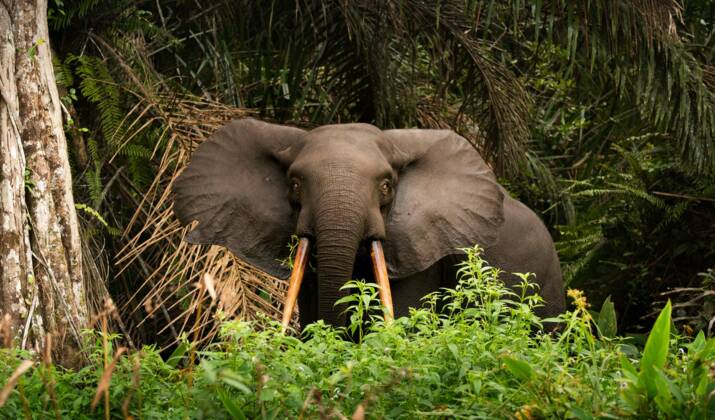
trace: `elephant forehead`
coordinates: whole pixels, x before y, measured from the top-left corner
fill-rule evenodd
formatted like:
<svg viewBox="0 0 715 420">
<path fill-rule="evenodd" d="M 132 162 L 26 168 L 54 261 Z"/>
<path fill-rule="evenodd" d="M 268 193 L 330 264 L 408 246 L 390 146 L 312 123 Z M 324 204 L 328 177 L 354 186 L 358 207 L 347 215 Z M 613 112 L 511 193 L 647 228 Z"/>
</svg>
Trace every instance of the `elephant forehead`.
<svg viewBox="0 0 715 420">
<path fill-rule="evenodd" d="M 333 163 L 341 163 L 362 166 L 366 166 L 366 169 L 377 167 L 381 168 L 389 164 L 376 143 L 377 136 L 373 133 L 356 133 L 349 130 L 327 130 L 307 137 L 305 144 L 295 161 L 296 166 L 309 166 Z"/>
<path fill-rule="evenodd" d="M 378 176 L 392 168 L 378 150 L 373 153 L 363 148 L 351 147 L 339 147 L 331 146 L 327 147 L 304 148 L 289 170 L 290 175 L 303 175 L 317 177 L 327 177 L 339 173 L 348 172 L 354 176 L 359 176 L 369 177 Z"/>
<path fill-rule="evenodd" d="M 309 132 L 306 136 L 306 141 L 308 144 L 315 143 L 323 145 L 332 144 L 341 144 L 345 145 L 350 144 L 363 146 L 367 143 L 375 144 L 375 142 L 383 133 L 375 127 L 368 124 L 341 124 L 339 125 L 330 125 L 317 128 Z"/>
<path fill-rule="evenodd" d="M 316 128 L 312 130 L 308 133 L 309 135 L 325 133 L 336 133 L 340 132 L 361 133 L 365 133 L 380 134 L 381 130 L 374 126 L 369 124 L 363 123 L 350 123 L 348 124 L 338 124 L 326 125 Z"/>
</svg>

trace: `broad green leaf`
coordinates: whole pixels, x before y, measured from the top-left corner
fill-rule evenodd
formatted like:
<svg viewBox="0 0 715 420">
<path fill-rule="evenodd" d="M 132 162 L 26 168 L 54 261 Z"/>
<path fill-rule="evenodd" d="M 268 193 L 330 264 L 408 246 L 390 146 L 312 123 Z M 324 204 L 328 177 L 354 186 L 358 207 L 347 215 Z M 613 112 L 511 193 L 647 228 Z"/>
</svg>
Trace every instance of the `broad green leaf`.
<svg viewBox="0 0 715 420">
<path fill-rule="evenodd" d="M 569 412 L 569 415 L 574 418 L 585 420 L 588 420 L 593 419 L 593 415 L 578 407 L 572 407 Z"/>
<path fill-rule="evenodd" d="M 168 359 L 167 358 L 166 364 L 174 368 L 175 368 L 185 355 L 192 345 L 188 344 L 190 343 L 182 342 L 172 353 Z"/>
<path fill-rule="evenodd" d="M 224 407 L 229 413 L 233 419 L 243 420 L 247 418 L 246 417 L 241 409 L 231 398 L 226 391 L 222 389 L 218 389 L 218 395 Z"/>
<path fill-rule="evenodd" d="M 651 367 L 661 369 L 665 366 L 669 346 L 671 319 L 671 304 L 669 300 L 659 315 L 647 339 L 640 365 L 641 370 Z"/>
<path fill-rule="evenodd" d="M 632 363 L 628 359 L 625 355 L 621 354 L 620 357 L 620 362 L 623 373 L 625 377 L 634 381 L 637 380 L 638 375 L 636 370 Z"/>
<path fill-rule="evenodd" d="M 355 296 L 357 295 L 352 295 L 352 294 L 341 298 L 335 302 L 335 306 L 356 301 L 356 300 L 360 298 Z"/>
<path fill-rule="evenodd" d="M 220 380 L 224 383 L 246 394 L 251 394 L 252 392 L 250 388 L 245 384 L 244 379 L 237 373 L 229 369 L 222 369 L 220 372 Z"/>
<path fill-rule="evenodd" d="M 609 295 L 604 301 L 598 317 L 598 330 L 601 337 L 612 338 L 616 336 L 617 330 L 617 322 L 615 309 Z"/>
<path fill-rule="evenodd" d="M 670 335 L 671 317 L 671 304 L 669 300 L 658 317 L 648 337 L 641 361 L 640 366 L 639 384 L 647 390 L 649 397 L 653 398 L 657 395 L 659 390 L 657 382 L 659 378 L 658 373 L 665 365 L 668 353 Z"/>
<path fill-rule="evenodd" d="M 700 351 L 705 347 L 706 341 L 704 332 L 701 330 L 697 335 L 694 341 L 687 345 L 689 352 L 694 353 L 696 353 Z"/>
<path fill-rule="evenodd" d="M 704 375 L 700 375 L 700 380 L 695 388 L 695 391 L 697 395 L 702 397 L 706 394 L 708 387 L 711 383 L 708 377 Z"/>
<path fill-rule="evenodd" d="M 660 387 L 663 386 L 667 387 L 667 394 L 674 398 L 679 403 L 683 403 L 683 395 L 679 387 L 662 371 L 658 371 L 659 377 L 659 395 L 660 393 Z"/>
<path fill-rule="evenodd" d="M 623 343 L 617 345 L 618 350 L 623 354 L 628 357 L 632 359 L 638 358 L 640 356 L 640 352 L 637 347 L 631 344 Z"/>
<path fill-rule="evenodd" d="M 507 356 L 504 356 L 502 359 L 505 365 L 510 372 L 520 380 L 524 381 L 533 379 L 535 377 L 535 373 L 533 369 L 530 364 L 525 361 Z"/>
<path fill-rule="evenodd" d="M 265 389 L 260 393 L 259 400 L 262 401 L 267 402 L 272 401 L 279 395 L 275 389 Z"/>
<path fill-rule="evenodd" d="M 459 355 L 459 351 L 457 347 L 454 343 L 449 343 L 447 346 L 452 355 L 455 359 L 455 360 L 459 361 L 460 359 Z"/>
</svg>

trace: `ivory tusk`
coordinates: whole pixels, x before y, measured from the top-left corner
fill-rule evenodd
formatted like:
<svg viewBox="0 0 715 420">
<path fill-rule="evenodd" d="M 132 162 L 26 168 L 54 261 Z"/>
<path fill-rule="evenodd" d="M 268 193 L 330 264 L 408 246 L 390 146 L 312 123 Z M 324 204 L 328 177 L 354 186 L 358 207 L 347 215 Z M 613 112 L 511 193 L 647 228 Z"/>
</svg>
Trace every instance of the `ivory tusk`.
<svg viewBox="0 0 715 420">
<path fill-rule="evenodd" d="M 387 322 L 394 320 L 394 312 L 390 286 L 384 254 L 381 243 L 380 241 L 372 241 L 371 246 L 371 257 L 373 265 L 375 279 L 380 289 L 379 294 L 382 305 L 385 309 L 384 317 Z"/>
<path fill-rule="evenodd" d="M 284 330 L 288 327 L 293 313 L 303 279 L 305 268 L 308 263 L 308 252 L 310 244 L 308 238 L 301 237 L 297 248 L 292 271 L 289 281 L 289 285 L 286 299 L 283 310 L 282 322 L 282 326 Z"/>
</svg>

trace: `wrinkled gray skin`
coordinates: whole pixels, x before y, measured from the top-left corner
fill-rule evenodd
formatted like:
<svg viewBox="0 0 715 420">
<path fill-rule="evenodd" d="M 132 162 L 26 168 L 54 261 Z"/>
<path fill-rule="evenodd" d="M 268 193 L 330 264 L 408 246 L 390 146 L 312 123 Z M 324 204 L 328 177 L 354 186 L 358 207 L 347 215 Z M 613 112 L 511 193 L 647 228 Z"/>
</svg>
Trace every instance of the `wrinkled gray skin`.
<svg viewBox="0 0 715 420">
<path fill-rule="evenodd" d="M 454 264 L 460 260 L 458 249 L 478 244 L 484 248 L 486 261 L 508 272 L 533 272 L 547 305 L 540 309 L 542 316 L 552 316 L 564 311 L 563 285 L 559 263 L 551 237 L 538 217 L 520 202 L 511 198 L 499 184 L 476 150 L 467 141 L 450 130 L 381 130 L 363 123 L 325 126 L 309 131 L 247 119 L 233 121 L 219 130 L 197 149 L 190 164 L 174 184 L 175 201 L 174 210 L 183 225 L 197 220 L 199 224 L 186 239 L 194 243 L 223 245 L 243 259 L 276 276 L 286 278 L 289 270 L 278 262 L 287 255 L 290 234 L 310 237 L 317 263 L 317 278 L 307 276 L 298 301 L 302 326 L 321 318 L 332 325 L 344 325 L 343 308 L 333 305 L 345 292 L 339 290 L 348 278 L 372 278 L 372 270 L 365 246 L 369 240 L 382 239 L 389 271 L 396 316 L 406 315 L 409 307 L 418 307 L 422 297 L 440 287 L 455 285 Z M 514 276 L 503 277 L 508 284 L 516 283 Z"/>
</svg>

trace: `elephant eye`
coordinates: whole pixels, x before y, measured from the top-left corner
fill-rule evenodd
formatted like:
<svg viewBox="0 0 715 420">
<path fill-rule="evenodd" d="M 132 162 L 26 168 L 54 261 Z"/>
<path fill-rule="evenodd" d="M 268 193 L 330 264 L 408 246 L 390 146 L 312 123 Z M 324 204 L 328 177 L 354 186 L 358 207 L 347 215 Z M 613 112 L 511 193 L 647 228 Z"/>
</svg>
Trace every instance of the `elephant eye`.
<svg viewBox="0 0 715 420">
<path fill-rule="evenodd" d="M 300 180 L 296 178 L 291 178 L 289 185 L 289 197 L 290 201 L 296 204 L 300 203 L 301 189 L 301 184 Z"/>
<path fill-rule="evenodd" d="M 387 195 L 391 192 L 392 188 L 391 184 L 389 180 L 385 180 L 381 183 L 380 188 L 380 190 L 383 195 Z"/>
</svg>

